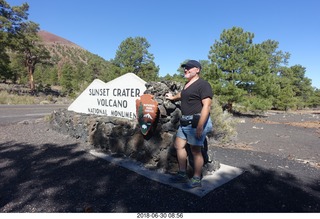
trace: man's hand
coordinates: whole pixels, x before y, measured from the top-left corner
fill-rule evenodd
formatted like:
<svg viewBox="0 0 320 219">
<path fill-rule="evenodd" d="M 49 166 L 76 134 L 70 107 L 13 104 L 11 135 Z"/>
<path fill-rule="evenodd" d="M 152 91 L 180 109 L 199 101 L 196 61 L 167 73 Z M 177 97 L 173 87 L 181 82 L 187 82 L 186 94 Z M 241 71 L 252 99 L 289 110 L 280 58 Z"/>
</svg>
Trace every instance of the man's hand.
<svg viewBox="0 0 320 219">
<path fill-rule="evenodd" d="M 173 96 L 172 93 L 169 93 L 165 94 L 166 99 L 173 100 Z"/>
<path fill-rule="evenodd" d="M 196 138 L 200 139 L 202 135 L 203 131 L 203 126 L 199 126 L 199 124 L 196 129 Z"/>
<path fill-rule="evenodd" d="M 178 94 L 174 95 L 173 94 L 169 92 L 170 93 L 166 93 L 165 95 L 166 99 L 170 100 L 175 101 L 179 100 L 181 97 L 181 93 L 176 93 Z"/>
</svg>

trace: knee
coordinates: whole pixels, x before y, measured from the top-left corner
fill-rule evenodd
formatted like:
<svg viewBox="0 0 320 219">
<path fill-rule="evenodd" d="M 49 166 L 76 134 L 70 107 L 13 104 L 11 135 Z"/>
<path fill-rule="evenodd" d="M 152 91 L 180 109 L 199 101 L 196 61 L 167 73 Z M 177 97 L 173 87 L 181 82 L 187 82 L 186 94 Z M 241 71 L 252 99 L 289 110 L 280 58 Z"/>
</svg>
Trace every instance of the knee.
<svg viewBox="0 0 320 219">
<path fill-rule="evenodd" d="M 178 144 L 174 144 L 174 148 L 177 150 L 180 150 L 185 149 L 185 145 Z"/>
<path fill-rule="evenodd" d="M 174 146 L 176 150 L 180 150 L 185 149 L 186 141 L 182 139 L 178 138 L 176 138 L 174 145 Z"/>
</svg>

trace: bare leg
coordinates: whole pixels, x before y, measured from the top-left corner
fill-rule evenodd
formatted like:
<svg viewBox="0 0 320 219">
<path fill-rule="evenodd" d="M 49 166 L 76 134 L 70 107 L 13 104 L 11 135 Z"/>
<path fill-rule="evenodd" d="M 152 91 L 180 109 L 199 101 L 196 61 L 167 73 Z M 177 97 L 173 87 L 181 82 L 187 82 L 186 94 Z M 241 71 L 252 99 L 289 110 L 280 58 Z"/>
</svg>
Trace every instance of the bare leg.
<svg viewBox="0 0 320 219">
<path fill-rule="evenodd" d="M 199 177 L 201 177 L 202 171 L 202 169 L 204 161 L 201 151 L 201 146 L 191 146 L 191 150 L 193 155 L 194 165 L 194 176 Z"/>
<path fill-rule="evenodd" d="M 186 142 L 186 140 L 182 139 L 178 137 L 177 137 L 175 141 L 175 146 L 177 154 L 178 161 L 179 165 L 179 170 L 182 171 L 186 172 L 187 166 L 187 153 L 185 148 Z"/>
</svg>

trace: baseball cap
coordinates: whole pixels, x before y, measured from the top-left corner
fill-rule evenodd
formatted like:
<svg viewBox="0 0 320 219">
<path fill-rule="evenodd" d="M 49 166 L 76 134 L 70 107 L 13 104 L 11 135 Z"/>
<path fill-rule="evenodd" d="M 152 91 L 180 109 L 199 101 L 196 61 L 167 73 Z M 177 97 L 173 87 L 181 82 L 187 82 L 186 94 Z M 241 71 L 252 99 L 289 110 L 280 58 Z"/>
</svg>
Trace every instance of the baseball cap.
<svg viewBox="0 0 320 219">
<path fill-rule="evenodd" d="M 201 65 L 198 61 L 194 60 L 190 60 L 188 61 L 184 64 L 181 65 L 182 68 L 188 67 L 189 68 L 195 67 L 201 69 Z"/>
</svg>

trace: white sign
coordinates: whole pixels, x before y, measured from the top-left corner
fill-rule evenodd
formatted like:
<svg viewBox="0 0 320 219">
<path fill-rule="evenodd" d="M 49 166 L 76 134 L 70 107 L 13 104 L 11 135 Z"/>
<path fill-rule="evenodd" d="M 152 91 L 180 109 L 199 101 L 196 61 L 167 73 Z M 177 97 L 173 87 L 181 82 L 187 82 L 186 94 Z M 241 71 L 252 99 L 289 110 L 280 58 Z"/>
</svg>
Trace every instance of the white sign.
<svg viewBox="0 0 320 219">
<path fill-rule="evenodd" d="M 106 83 L 98 79 L 95 79 L 78 97 L 68 108 L 68 110 L 80 113 L 101 115 L 110 116 L 120 117 L 130 119 L 137 119 L 136 110 L 136 99 L 142 95 L 146 89 L 145 85 L 146 82 L 133 73 L 128 73 Z"/>
</svg>

